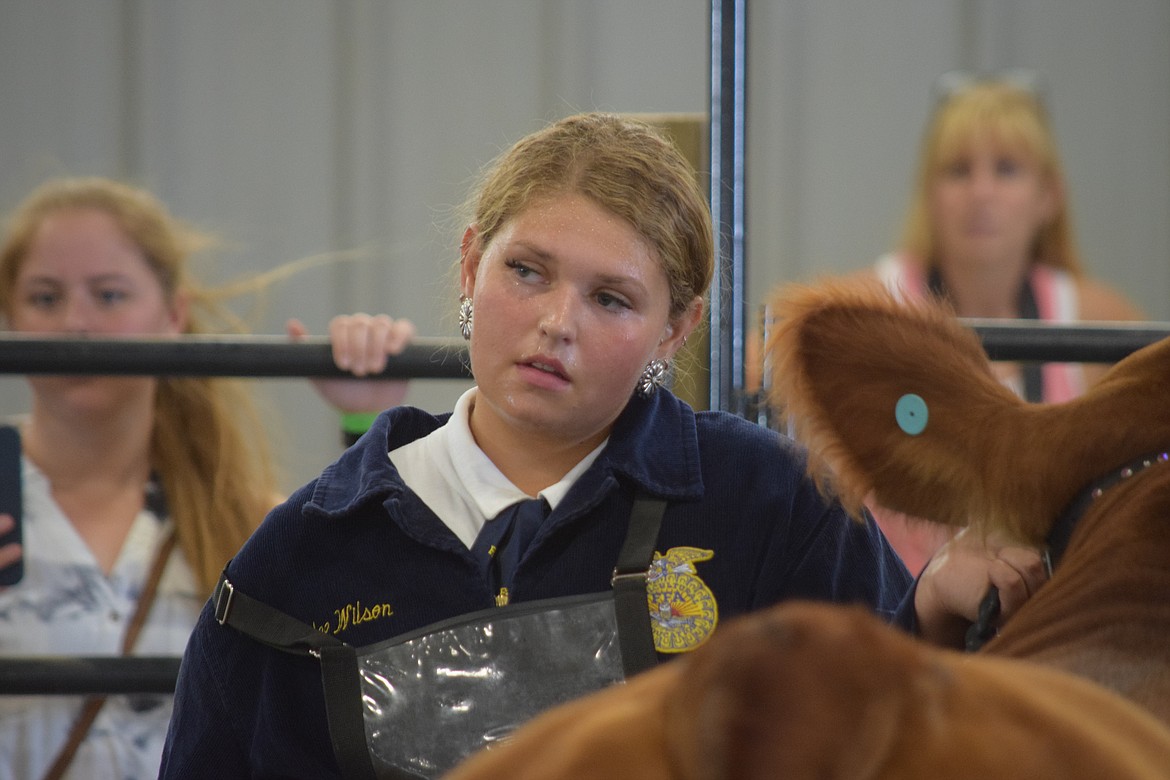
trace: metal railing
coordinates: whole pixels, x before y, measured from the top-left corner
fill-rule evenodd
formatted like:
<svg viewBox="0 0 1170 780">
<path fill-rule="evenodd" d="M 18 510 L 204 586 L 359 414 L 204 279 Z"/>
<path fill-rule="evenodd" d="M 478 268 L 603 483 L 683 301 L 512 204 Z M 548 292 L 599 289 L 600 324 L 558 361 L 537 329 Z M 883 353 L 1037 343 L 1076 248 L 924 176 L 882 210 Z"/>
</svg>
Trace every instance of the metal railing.
<svg viewBox="0 0 1170 780">
<path fill-rule="evenodd" d="M 1170 323 L 1148 322 L 1084 322 L 1069 324 L 1011 320 L 960 319 L 978 334 L 990 359 L 1009 361 L 1110 363 L 1118 361 L 1135 351 L 1170 336 Z"/>
<path fill-rule="evenodd" d="M 285 336 L 190 335 L 166 338 L 65 338 L 6 334 L 0 337 L 0 374 L 61 374 L 229 376 L 234 377 L 351 377 L 333 363 L 328 337 L 318 336 L 292 342 Z M 458 339 L 418 338 L 400 354 L 389 358 L 386 369 L 376 378 L 470 378 L 466 342 Z"/>
<path fill-rule="evenodd" d="M 74 695 L 174 693 L 180 661 L 178 657 L 111 657 L 39 656 L 0 658 L 0 695 Z"/>
<path fill-rule="evenodd" d="M 334 365 L 327 340 L 321 336 L 291 343 L 284 336 L 191 336 L 163 339 L 66 339 L 0 335 L 0 374 L 52 374 L 183 375 L 257 377 L 322 377 L 349 376 Z M 1021 361 L 1116 362 L 1138 349 L 1170 336 L 1170 323 L 1083 323 L 1068 325 L 1018 321 L 963 320 L 978 334 L 991 359 Z M 180 659 L 167 657 L 44 657 L 0 658 L 0 695 L 124 694 L 173 692 Z M 418 339 L 400 355 L 390 358 L 381 378 L 470 378 L 465 341 L 450 339 Z"/>
<path fill-rule="evenodd" d="M 0 337 L 0 374 L 37 374 L 174 375 L 252 377 L 345 377 L 350 375 L 334 365 L 327 337 L 310 337 L 294 343 L 283 336 L 186 336 L 167 338 L 60 338 L 5 334 Z M 1170 322 L 1057 324 L 1031 321 L 961 319 L 976 332 L 991 359 L 1017 361 L 1114 362 L 1141 348 L 1170 335 Z M 399 355 L 389 358 L 386 370 L 372 378 L 470 379 L 467 343 L 459 339 L 418 338 Z"/>
</svg>

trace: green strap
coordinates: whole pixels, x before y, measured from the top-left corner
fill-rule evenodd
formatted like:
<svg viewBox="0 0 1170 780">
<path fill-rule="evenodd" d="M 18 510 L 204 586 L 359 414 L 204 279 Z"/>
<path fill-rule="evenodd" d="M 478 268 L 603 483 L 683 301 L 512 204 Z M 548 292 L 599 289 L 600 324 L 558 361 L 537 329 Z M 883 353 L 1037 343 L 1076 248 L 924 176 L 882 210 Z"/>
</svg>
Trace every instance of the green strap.
<svg viewBox="0 0 1170 780">
<path fill-rule="evenodd" d="M 341 426 L 343 433 L 360 435 L 365 433 L 370 428 L 380 412 L 347 412 L 341 414 Z"/>
</svg>

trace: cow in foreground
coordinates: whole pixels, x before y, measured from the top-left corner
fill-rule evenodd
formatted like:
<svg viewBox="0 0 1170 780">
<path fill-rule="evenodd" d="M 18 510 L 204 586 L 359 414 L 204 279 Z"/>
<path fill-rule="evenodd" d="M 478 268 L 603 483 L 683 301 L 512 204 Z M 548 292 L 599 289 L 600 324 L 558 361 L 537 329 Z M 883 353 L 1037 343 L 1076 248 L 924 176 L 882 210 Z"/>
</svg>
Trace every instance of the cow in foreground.
<svg viewBox="0 0 1170 780">
<path fill-rule="evenodd" d="M 771 778 L 1131 778 L 1170 778 L 1170 362 L 1170 338 L 1145 348 L 1116 365 L 1086 396 L 1062 405 L 1025 404 L 996 380 L 976 335 L 937 304 L 903 304 L 867 284 L 829 283 L 783 290 L 774 305 L 780 324 L 769 342 L 775 400 L 810 450 L 810 471 L 856 513 L 868 496 L 897 511 L 1049 548 L 1054 562 L 1051 578 L 976 655 L 938 649 L 899 633 L 858 608 L 794 602 L 729 622 L 698 651 L 623 684 L 551 711 L 521 729 L 507 745 L 478 754 L 449 776 L 454 780 L 561 778 L 696 780 Z"/>
</svg>

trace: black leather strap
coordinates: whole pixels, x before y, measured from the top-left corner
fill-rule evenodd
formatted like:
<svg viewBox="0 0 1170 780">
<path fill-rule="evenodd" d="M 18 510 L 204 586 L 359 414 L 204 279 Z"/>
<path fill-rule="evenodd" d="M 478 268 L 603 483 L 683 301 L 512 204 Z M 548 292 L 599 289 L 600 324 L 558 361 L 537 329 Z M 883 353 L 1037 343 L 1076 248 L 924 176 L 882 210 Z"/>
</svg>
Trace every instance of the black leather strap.
<svg viewBox="0 0 1170 780">
<path fill-rule="evenodd" d="M 648 610 L 647 579 L 659 530 L 666 506 L 666 501 L 637 496 L 633 505 L 626 537 L 613 574 L 613 585 L 618 634 L 625 676 L 629 678 L 638 672 L 654 667 L 658 662 Z"/>
<path fill-rule="evenodd" d="M 1170 462 L 1170 447 L 1143 455 L 1096 479 L 1080 491 L 1061 513 L 1049 531 L 1046 541 L 1044 560 L 1049 578 L 1061 561 L 1076 528 L 1089 506 L 1105 492 L 1118 483 L 1135 477 L 1149 467 Z"/>
<path fill-rule="evenodd" d="M 967 630 L 965 637 L 965 651 L 970 652 L 975 652 L 979 650 L 998 633 L 997 625 L 1001 610 L 1001 605 L 998 588 L 992 584 L 987 590 L 979 605 L 977 618 Z"/>
</svg>

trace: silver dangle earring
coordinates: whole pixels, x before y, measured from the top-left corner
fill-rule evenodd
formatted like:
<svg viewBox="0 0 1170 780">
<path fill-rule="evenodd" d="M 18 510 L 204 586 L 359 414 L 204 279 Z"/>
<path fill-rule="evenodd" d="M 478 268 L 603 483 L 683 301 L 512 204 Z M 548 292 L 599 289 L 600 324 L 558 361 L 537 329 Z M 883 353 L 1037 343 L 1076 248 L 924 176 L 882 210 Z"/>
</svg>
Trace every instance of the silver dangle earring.
<svg viewBox="0 0 1170 780">
<path fill-rule="evenodd" d="M 458 322 L 460 333 L 465 340 L 470 340 L 472 334 L 473 318 L 473 305 L 471 297 L 461 296 L 458 317 Z"/>
<path fill-rule="evenodd" d="M 644 398 L 650 398 L 665 382 L 669 367 L 669 361 L 662 359 L 654 359 L 649 362 L 644 369 L 639 379 L 637 390 L 638 395 Z"/>
</svg>

